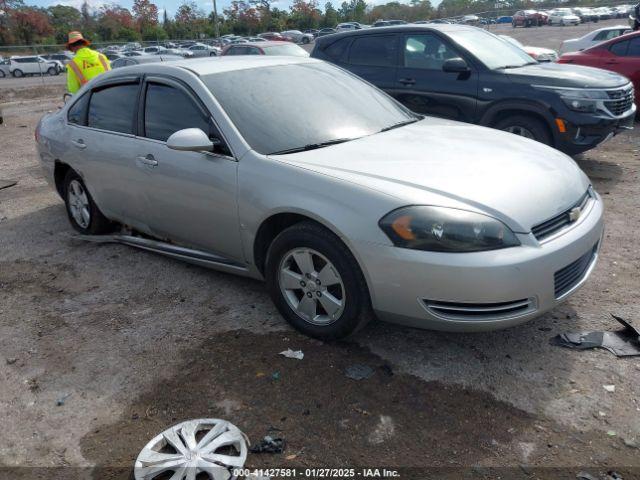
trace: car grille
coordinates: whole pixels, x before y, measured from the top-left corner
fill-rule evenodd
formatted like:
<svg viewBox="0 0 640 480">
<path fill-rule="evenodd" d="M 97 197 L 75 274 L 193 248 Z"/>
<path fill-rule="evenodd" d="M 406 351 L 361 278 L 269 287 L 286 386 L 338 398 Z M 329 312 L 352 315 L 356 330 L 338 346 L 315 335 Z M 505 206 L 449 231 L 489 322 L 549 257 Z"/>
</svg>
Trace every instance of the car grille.
<svg viewBox="0 0 640 480">
<path fill-rule="evenodd" d="M 448 302 L 429 300 L 423 300 L 428 311 L 437 316 L 455 320 L 475 320 L 492 319 L 517 316 L 535 310 L 536 306 L 534 299 L 523 299 L 506 302 L 492 303 L 464 303 Z"/>
<path fill-rule="evenodd" d="M 532 227 L 532 232 L 537 240 L 540 241 L 554 234 L 563 229 L 572 223 L 570 212 L 577 207 L 583 212 L 591 196 L 588 190 L 580 199 L 580 200 L 570 207 L 570 208 L 546 221 Z"/>
<path fill-rule="evenodd" d="M 583 279 L 597 252 L 598 244 L 597 242 L 588 252 L 578 259 L 565 267 L 554 273 L 554 290 L 556 299 L 561 297 L 571 290 Z"/>
<path fill-rule="evenodd" d="M 604 104 L 607 110 L 614 116 L 619 116 L 631 109 L 634 103 L 634 91 L 632 86 L 631 86 L 620 89 L 612 90 L 608 90 L 607 93 L 609 100 L 605 100 Z"/>
</svg>

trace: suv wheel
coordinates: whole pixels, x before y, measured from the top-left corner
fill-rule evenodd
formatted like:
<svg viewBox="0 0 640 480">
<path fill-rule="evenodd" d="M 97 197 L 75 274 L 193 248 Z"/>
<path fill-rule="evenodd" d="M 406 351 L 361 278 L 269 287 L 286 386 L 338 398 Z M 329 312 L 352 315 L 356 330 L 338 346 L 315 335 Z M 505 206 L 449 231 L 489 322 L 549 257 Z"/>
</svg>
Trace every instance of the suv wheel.
<svg viewBox="0 0 640 480">
<path fill-rule="evenodd" d="M 0 78 L 4 78 L 6 76 L 5 72 L 1 69 L 0 70 Z"/>
<path fill-rule="evenodd" d="M 64 199 L 69 220 L 75 230 L 83 234 L 88 235 L 94 235 L 109 232 L 112 223 L 102 214 L 93 200 L 84 183 L 80 176 L 74 170 L 69 170 L 64 181 Z"/>
<path fill-rule="evenodd" d="M 310 43 L 310 39 L 307 37 L 303 37 L 302 39 L 302 43 L 304 44 L 308 44 Z"/>
<path fill-rule="evenodd" d="M 13 69 L 12 75 L 16 78 L 20 78 L 24 76 L 24 73 L 19 69 L 15 69 L 14 71 Z"/>
<path fill-rule="evenodd" d="M 550 146 L 552 142 L 551 136 L 547 127 L 542 121 L 534 117 L 526 115 L 511 115 L 497 122 L 494 126 L 494 128 L 501 130 L 531 139 Z"/>
<path fill-rule="evenodd" d="M 325 340 L 332 340 L 345 337 L 356 332 L 370 320 L 370 302 L 368 288 L 358 263 L 344 243 L 331 232 L 319 225 L 312 222 L 301 222 L 285 230 L 277 236 L 269 248 L 265 270 L 268 290 L 273 301 L 284 318 L 296 329 L 309 336 Z"/>
<path fill-rule="evenodd" d="M 58 69 L 55 67 L 50 67 L 47 71 L 47 72 L 50 76 L 57 75 L 59 74 Z"/>
</svg>

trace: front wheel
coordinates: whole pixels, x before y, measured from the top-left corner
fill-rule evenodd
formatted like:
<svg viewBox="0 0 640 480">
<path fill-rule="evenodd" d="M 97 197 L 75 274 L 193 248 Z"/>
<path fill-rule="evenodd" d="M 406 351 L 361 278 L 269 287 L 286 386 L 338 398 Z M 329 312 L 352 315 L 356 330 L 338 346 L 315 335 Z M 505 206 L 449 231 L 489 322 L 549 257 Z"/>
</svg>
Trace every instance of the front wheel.
<svg viewBox="0 0 640 480">
<path fill-rule="evenodd" d="M 93 200 L 82 179 L 75 171 L 69 170 L 64 181 L 64 199 L 69 220 L 75 230 L 86 235 L 95 235 L 105 233 L 111 230 L 111 222 L 102 214 Z"/>
<path fill-rule="evenodd" d="M 51 76 L 57 75 L 59 74 L 58 69 L 54 67 L 50 67 L 47 71 L 47 73 Z"/>
<path fill-rule="evenodd" d="M 307 37 L 303 37 L 302 42 L 304 44 L 308 44 L 310 43 L 310 39 Z"/>
<path fill-rule="evenodd" d="M 285 230 L 277 236 L 269 248 L 266 265 L 267 286 L 272 300 L 285 319 L 296 329 L 307 335 L 324 340 L 334 340 L 353 334 L 366 324 L 371 315 L 371 309 L 368 288 L 360 267 L 348 248 L 336 235 L 318 224 L 311 222 L 301 222 Z"/>
<path fill-rule="evenodd" d="M 512 115 L 499 121 L 494 126 L 494 128 L 501 130 L 531 139 L 547 145 L 551 145 L 552 139 L 547 126 L 540 119 L 527 115 Z"/>
<path fill-rule="evenodd" d="M 12 75 L 16 78 L 20 78 L 24 76 L 24 73 L 19 69 L 15 69 L 12 73 Z"/>
</svg>

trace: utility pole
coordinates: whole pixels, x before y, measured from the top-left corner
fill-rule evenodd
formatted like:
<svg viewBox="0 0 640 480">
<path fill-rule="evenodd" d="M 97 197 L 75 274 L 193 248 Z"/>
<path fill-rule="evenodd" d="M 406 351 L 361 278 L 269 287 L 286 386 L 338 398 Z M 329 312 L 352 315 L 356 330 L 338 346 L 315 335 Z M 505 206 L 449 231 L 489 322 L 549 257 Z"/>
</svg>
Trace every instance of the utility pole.
<svg viewBox="0 0 640 480">
<path fill-rule="evenodd" d="M 220 37 L 219 27 L 218 20 L 217 7 L 216 0 L 213 0 L 213 9 L 214 29 L 216 39 Z"/>
</svg>

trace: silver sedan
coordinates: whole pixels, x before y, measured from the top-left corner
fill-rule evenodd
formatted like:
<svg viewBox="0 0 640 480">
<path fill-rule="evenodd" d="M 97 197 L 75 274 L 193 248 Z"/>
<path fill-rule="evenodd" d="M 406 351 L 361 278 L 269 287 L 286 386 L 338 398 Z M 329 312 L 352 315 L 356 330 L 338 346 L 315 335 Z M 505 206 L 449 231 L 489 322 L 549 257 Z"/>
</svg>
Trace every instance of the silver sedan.
<svg viewBox="0 0 640 480">
<path fill-rule="evenodd" d="M 311 336 L 331 340 L 353 333 L 375 315 L 381 318 L 418 327 L 448 330 L 487 330 L 517 325 L 555 307 L 583 285 L 596 263 L 603 230 L 603 203 L 573 159 L 537 142 L 492 129 L 416 115 L 379 90 L 335 66 L 309 58 L 260 56 L 140 65 L 103 74 L 85 85 L 61 111 L 44 116 L 36 130 L 38 152 L 49 180 L 65 202 L 70 223 L 86 240 L 123 243 L 217 269 L 264 280 L 276 307 L 293 326 Z"/>
</svg>

